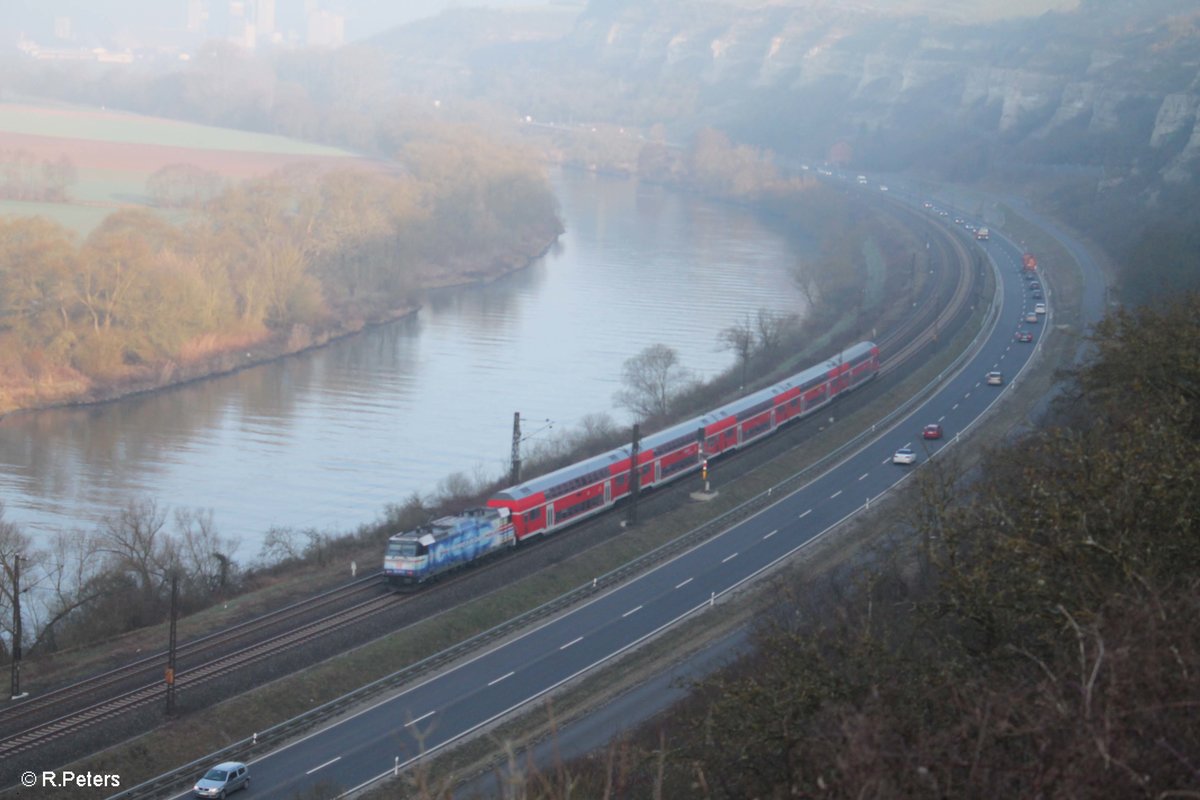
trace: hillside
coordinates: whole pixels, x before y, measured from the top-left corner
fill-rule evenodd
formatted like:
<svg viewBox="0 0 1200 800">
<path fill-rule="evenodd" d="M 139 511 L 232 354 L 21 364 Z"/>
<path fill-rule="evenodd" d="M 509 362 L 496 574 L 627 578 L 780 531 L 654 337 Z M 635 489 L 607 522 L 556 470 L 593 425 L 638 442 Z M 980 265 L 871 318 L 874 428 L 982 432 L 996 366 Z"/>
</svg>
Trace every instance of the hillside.
<svg viewBox="0 0 1200 800">
<path fill-rule="evenodd" d="M 1200 158 L 1200 10 L 1184 0 L 1040 4 L 1063 9 L 1036 16 L 995 20 L 988 4 L 973 4 L 977 19 L 942 2 L 832 4 L 815 0 L 776 3 L 593 0 L 565 34 L 555 40 L 553 26 L 480 40 L 463 22 L 473 11 L 444 16 L 375 43 L 392 49 L 398 73 L 420 84 L 415 67 L 438 63 L 437 89 L 502 100 L 541 120 L 605 122 L 650 126 L 661 122 L 681 137 L 703 125 L 718 126 L 745 141 L 788 154 L 820 159 L 835 151 L 864 169 L 932 168 L 961 181 L 998 169 L 1085 171 L 1110 187 L 1132 179 L 1140 192 L 1192 181 Z M 498 12 L 478 12 L 492 19 L 532 20 Z"/>
</svg>

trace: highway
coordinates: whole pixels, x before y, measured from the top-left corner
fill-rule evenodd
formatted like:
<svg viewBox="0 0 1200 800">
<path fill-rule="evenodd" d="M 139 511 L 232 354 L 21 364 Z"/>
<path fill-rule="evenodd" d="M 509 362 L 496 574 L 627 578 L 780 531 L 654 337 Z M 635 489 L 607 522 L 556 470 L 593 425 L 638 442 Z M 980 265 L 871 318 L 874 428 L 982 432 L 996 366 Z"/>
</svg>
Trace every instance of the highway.
<svg viewBox="0 0 1200 800">
<path fill-rule="evenodd" d="M 929 399 L 807 485 L 779 499 L 755 516 L 629 582 L 519 636 L 423 682 L 252 761 L 253 795 L 258 798 L 287 798 L 306 791 L 332 797 L 378 779 L 481 728 L 630 649 L 686 617 L 702 613 L 729 591 L 769 569 L 911 476 L 914 470 L 949 446 L 1005 392 L 1020 389 L 1014 383 L 1038 346 L 1053 313 L 1053 296 L 1046 297 L 1050 313 L 1033 325 L 1019 321 L 1034 306 L 1019 272 L 1020 253 L 1013 244 L 998 236 L 981 245 L 992 261 L 1000 289 L 998 316 L 978 352 Z M 890 457 L 901 446 L 912 446 L 919 455 L 916 467 L 894 466 Z M 944 439 L 922 440 L 922 427 L 933 422 L 943 425 Z M 985 385 L 984 375 L 995 368 L 1004 372 L 1004 386 Z M 1033 343 L 1019 343 L 1013 339 L 1018 327 L 1034 333 Z"/>
</svg>

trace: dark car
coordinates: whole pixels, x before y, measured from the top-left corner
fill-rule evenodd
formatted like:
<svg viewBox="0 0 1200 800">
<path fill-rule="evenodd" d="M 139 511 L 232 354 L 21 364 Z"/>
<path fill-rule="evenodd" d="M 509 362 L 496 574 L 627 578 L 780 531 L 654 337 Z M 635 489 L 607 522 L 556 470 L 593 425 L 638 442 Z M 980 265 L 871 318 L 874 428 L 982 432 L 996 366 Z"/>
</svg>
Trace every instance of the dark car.
<svg viewBox="0 0 1200 800">
<path fill-rule="evenodd" d="M 1018 331 L 1015 337 L 1017 341 L 1025 343 L 1029 343 L 1033 341 L 1034 337 L 1032 333 L 1027 331 Z"/>
<path fill-rule="evenodd" d="M 943 430 L 941 425 L 936 423 L 926 424 L 923 430 L 923 438 L 928 439 L 940 439 L 943 435 Z"/>
</svg>

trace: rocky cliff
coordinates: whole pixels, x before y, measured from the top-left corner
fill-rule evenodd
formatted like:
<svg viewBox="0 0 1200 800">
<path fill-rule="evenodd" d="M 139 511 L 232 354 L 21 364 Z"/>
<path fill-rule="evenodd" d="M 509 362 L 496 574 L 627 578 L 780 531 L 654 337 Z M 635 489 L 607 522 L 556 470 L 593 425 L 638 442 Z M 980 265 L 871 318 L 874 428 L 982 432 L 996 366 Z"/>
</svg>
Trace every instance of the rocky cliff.
<svg viewBox="0 0 1200 800">
<path fill-rule="evenodd" d="M 719 125 L 740 138 L 786 153 L 820 158 L 835 147 L 862 168 L 893 169 L 932 163 L 963 176 L 1001 167 L 1089 170 L 1110 184 L 1134 177 L 1143 185 L 1191 182 L 1200 167 L 1200 8 L 1191 0 L 1084 0 L 1038 16 L 974 22 L 967 16 L 987 3 L 796 0 L 591 0 L 565 34 L 541 38 L 536 46 L 478 49 L 464 57 L 456 88 L 475 94 L 497 94 L 541 120 L 666 124 L 682 137 L 699 125 Z"/>
<path fill-rule="evenodd" d="M 931 147 L 985 147 L 1011 161 L 1036 163 L 1042 160 L 1116 170 L 1151 169 L 1167 182 L 1191 181 L 1200 161 L 1200 8 L 1191 2 L 1128 3 L 1094 0 L 1073 9 L 1030 18 L 975 24 L 888 11 L 879 4 L 814 2 L 796 3 L 674 2 L 592 3 L 573 28 L 564 51 L 591 61 L 596 69 L 633 87 L 647 82 L 696 88 L 696 118 L 719 123 L 780 149 L 825 149 L 842 140 L 856 146 L 860 160 L 888 168 Z"/>
</svg>

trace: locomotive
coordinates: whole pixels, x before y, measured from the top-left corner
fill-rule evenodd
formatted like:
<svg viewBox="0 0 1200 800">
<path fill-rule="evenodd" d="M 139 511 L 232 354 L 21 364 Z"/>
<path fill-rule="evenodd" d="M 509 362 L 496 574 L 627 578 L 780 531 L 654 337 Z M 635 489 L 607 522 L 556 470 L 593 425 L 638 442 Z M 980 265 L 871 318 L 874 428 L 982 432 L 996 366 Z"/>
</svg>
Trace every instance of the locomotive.
<svg viewBox="0 0 1200 800">
<path fill-rule="evenodd" d="M 706 460 L 767 437 L 784 424 L 814 412 L 877 375 L 879 368 L 878 345 L 868 341 L 853 345 L 831 358 L 777 383 L 696 417 L 642 438 L 635 466 L 631 445 L 625 445 L 497 492 L 487 502 L 487 507 L 436 519 L 430 525 L 390 537 L 383 572 L 392 587 L 411 587 L 516 544 L 532 536 L 547 534 L 606 510 L 632 493 L 631 472 L 636 467 L 639 487 L 647 489 L 666 484 L 700 468 Z"/>
</svg>

